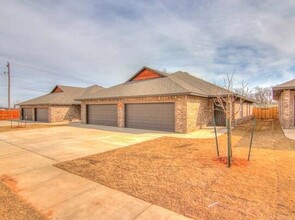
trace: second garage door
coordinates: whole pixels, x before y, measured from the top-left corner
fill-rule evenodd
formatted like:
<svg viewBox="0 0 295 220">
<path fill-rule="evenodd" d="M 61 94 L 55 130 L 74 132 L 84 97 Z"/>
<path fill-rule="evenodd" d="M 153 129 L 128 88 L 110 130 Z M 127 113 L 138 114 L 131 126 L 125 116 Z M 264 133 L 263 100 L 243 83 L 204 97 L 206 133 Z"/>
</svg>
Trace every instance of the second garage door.
<svg viewBox="0 0 295 220">
<path fill-rule="evenodd" d="M 174 103 L 150 103 L 146 104 L 126 104 L 125 111 L 125 119 L 126 127 L 152 130 L 169 131 L 175 131 L 175 107 Z"/>
<path fill-rule="evenodd" d="M 22 111 L 22 119 L 25 120 L 32 120 L 32 108 L 23 108 Z"/>
<path fill-rule="evenodd" d="M 44 122 L 49 122 L 48 108 L 36 108 L 35 111 L 35 121 Z"/>
<path fill-rule="evenodd" d="M 87 123 L 90 124 L 102 125 L 111 126 L 117 126 L 117 105 L 112 104 L 108 104 L 106 105 L 87 105 Z"/>
</svg>

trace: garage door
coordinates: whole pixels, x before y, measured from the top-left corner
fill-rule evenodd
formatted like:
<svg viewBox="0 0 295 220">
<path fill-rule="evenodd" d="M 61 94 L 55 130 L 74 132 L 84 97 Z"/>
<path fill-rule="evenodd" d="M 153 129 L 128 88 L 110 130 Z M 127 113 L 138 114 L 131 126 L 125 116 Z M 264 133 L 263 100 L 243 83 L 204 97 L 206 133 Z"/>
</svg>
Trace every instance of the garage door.
<svg viewBox="0 0 295 220">
<path fill-rule="evenodd" d="M 32 108 L 22 108 L 22 119 L 25 120 L 32 120 Z"/>
<path fill-rule="evenodd" d="M 117 120 L 117 105 L 112 105 L 114 104 L 110 105 L 87 105 L 87 123 L 90 124 L 102 125 L 111 126 L 116 126 L 118 125 Z"/>
<path fill-rule="evenodd" d="M 127 104 L 125 108 L 125 113 L 126 117 L 125 119 L 126 127 L 132 128 L 136 128 L 152 130 L 171 131 L 175 131 L 175 107 L 174 103 L 151 103 L 147 104 Z"/>
<path fill-rule="evenodd" d="M 36 115 L 35 121 L 44 122 L 49 122 L 48 108 L 37 108 L 35 109 L 36 113 L 35 111 L 35 117 Z"/>
</svg>

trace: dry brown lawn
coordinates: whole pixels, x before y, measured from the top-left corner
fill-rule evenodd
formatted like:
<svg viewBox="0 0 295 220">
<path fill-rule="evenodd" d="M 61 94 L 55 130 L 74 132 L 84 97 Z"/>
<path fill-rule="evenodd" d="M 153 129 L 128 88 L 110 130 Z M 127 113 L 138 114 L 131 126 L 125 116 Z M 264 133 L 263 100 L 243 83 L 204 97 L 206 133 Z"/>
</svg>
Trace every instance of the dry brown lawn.
<svg viewBox="0 0 295 220">
<path fill-rule="evenodd" d="M 133 196 L 193 218 L 200 219 L 295 219 L 295 142 L 285 137 L 277 121 L 273 132 L 267 122 L 258 122 L 256 129 L 251 160 L 249 163 L 247 160 L 251 123 L 233 129 L 233 164 L 231 168 L 226 168 L 226 152 L 226 135 L 219 136 L 221 158 L 216 158 L 215 139 L 186 139 L 165 137 L 145 142 L 131 146 L 58 164 L 57 166 L 70 172 L 100 183 L 110 187 L 127 193 Z"/>
<path fill-rule="evenodd" d="M 0 133 L 5 132 L 16 131 L 25 130 L 38 129 L 43 128 L 47 128 L 61 126 L 66 126 L 63 124 L 56 124 L 54 125 L 48 124 L 49 125 L 45 124 L 29 124 L 29 123 L 24 126 L 24 122 L 21 127 L 19 124 L 19 126 L 14 122 L 12 127 L 10 126 L 0 126 Z"/>
<path fill-rule="evenodd" d="M 46 218 L 45 216 L 41 214 L 35 209 L 23 200 L 18 196 L 16 194 L 11 188 L 6 186 L 7 185 L 0 181 L 0 219 L 3 220 L 26 220 L 30 219 L 35 220 L 45 220 Z"/>
</svg>

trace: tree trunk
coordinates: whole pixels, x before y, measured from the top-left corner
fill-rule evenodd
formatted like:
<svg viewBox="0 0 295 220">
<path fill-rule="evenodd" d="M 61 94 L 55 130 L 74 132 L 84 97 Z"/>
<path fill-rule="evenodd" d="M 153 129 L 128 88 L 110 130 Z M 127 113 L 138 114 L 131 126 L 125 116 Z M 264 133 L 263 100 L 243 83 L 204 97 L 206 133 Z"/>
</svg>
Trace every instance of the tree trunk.
<svg viewBox="0 0 295 220">
<path fill-rule="evenodd" d="M 232 150 L 231 145 L 231 120 L 229 119 L 227 119 L 227 155 L 228 153 L 227 158 L 227 167 L 230 167 L 231 165 Z"/>
</svg>

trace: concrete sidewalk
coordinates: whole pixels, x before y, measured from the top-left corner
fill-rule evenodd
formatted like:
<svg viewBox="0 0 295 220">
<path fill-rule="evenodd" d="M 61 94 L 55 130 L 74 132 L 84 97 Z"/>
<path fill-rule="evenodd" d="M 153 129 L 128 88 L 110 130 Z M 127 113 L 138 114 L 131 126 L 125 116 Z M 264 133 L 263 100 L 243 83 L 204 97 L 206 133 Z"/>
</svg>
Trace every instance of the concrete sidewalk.
<svg viewBox="0 0 295 220">
<path fill-rule="evenodd" d="M 291 139 L 295 140 L 295 128 L 290 128 L 288 129 L 283 129 L 283 131 L 286 137 L 289 137 L 287 138 Z"/>
<path fill-rule="evenodd" d="M 201 129 L 199 129 L 190 133 L 184 134 L 186 133 L 178 133 L 161 131 L 147 130 L 142 129 L 124 128 L 106 126 L 96 125 L 85 124 L 78 122 L 74 122 L 76 123 L 69 123 L 69 126 L 94 130 L 107 131 L 129 134 L 146 135 L 146 134 L 155 136 L 156 137 L 160 137 L 164 136 L 182 138 L 198 138 L 202 139 L 207 138 L 215 138 L 214 127 L 205 127 Z M 227 131 L 226 127 L 223 127 L 219 126 L 217 127 L 216 128 L 217 132 L 217 136 L 219 136 L 227 132 Z"/>
<path fill-rule="evenodd" d="M 107 151 L 163 136 L 163 134 L 147 133 L 139 134 L 122 133 L 115 131 L 94 130 L 67 126 L 65 127 L 57 127 L 37 129 L 24 131 L 6 132 L 0 134 L 0 175 L 4 181 L 8 180 L 11 185 L 18 193 L 23 198 L 52 219 L 188 219 L 181 215 L 139 199 L 76 175 L 67 172 L 53 166 L 55 164 L 59 162 L 73 159 L 93 154 Z"/>
</svg>

